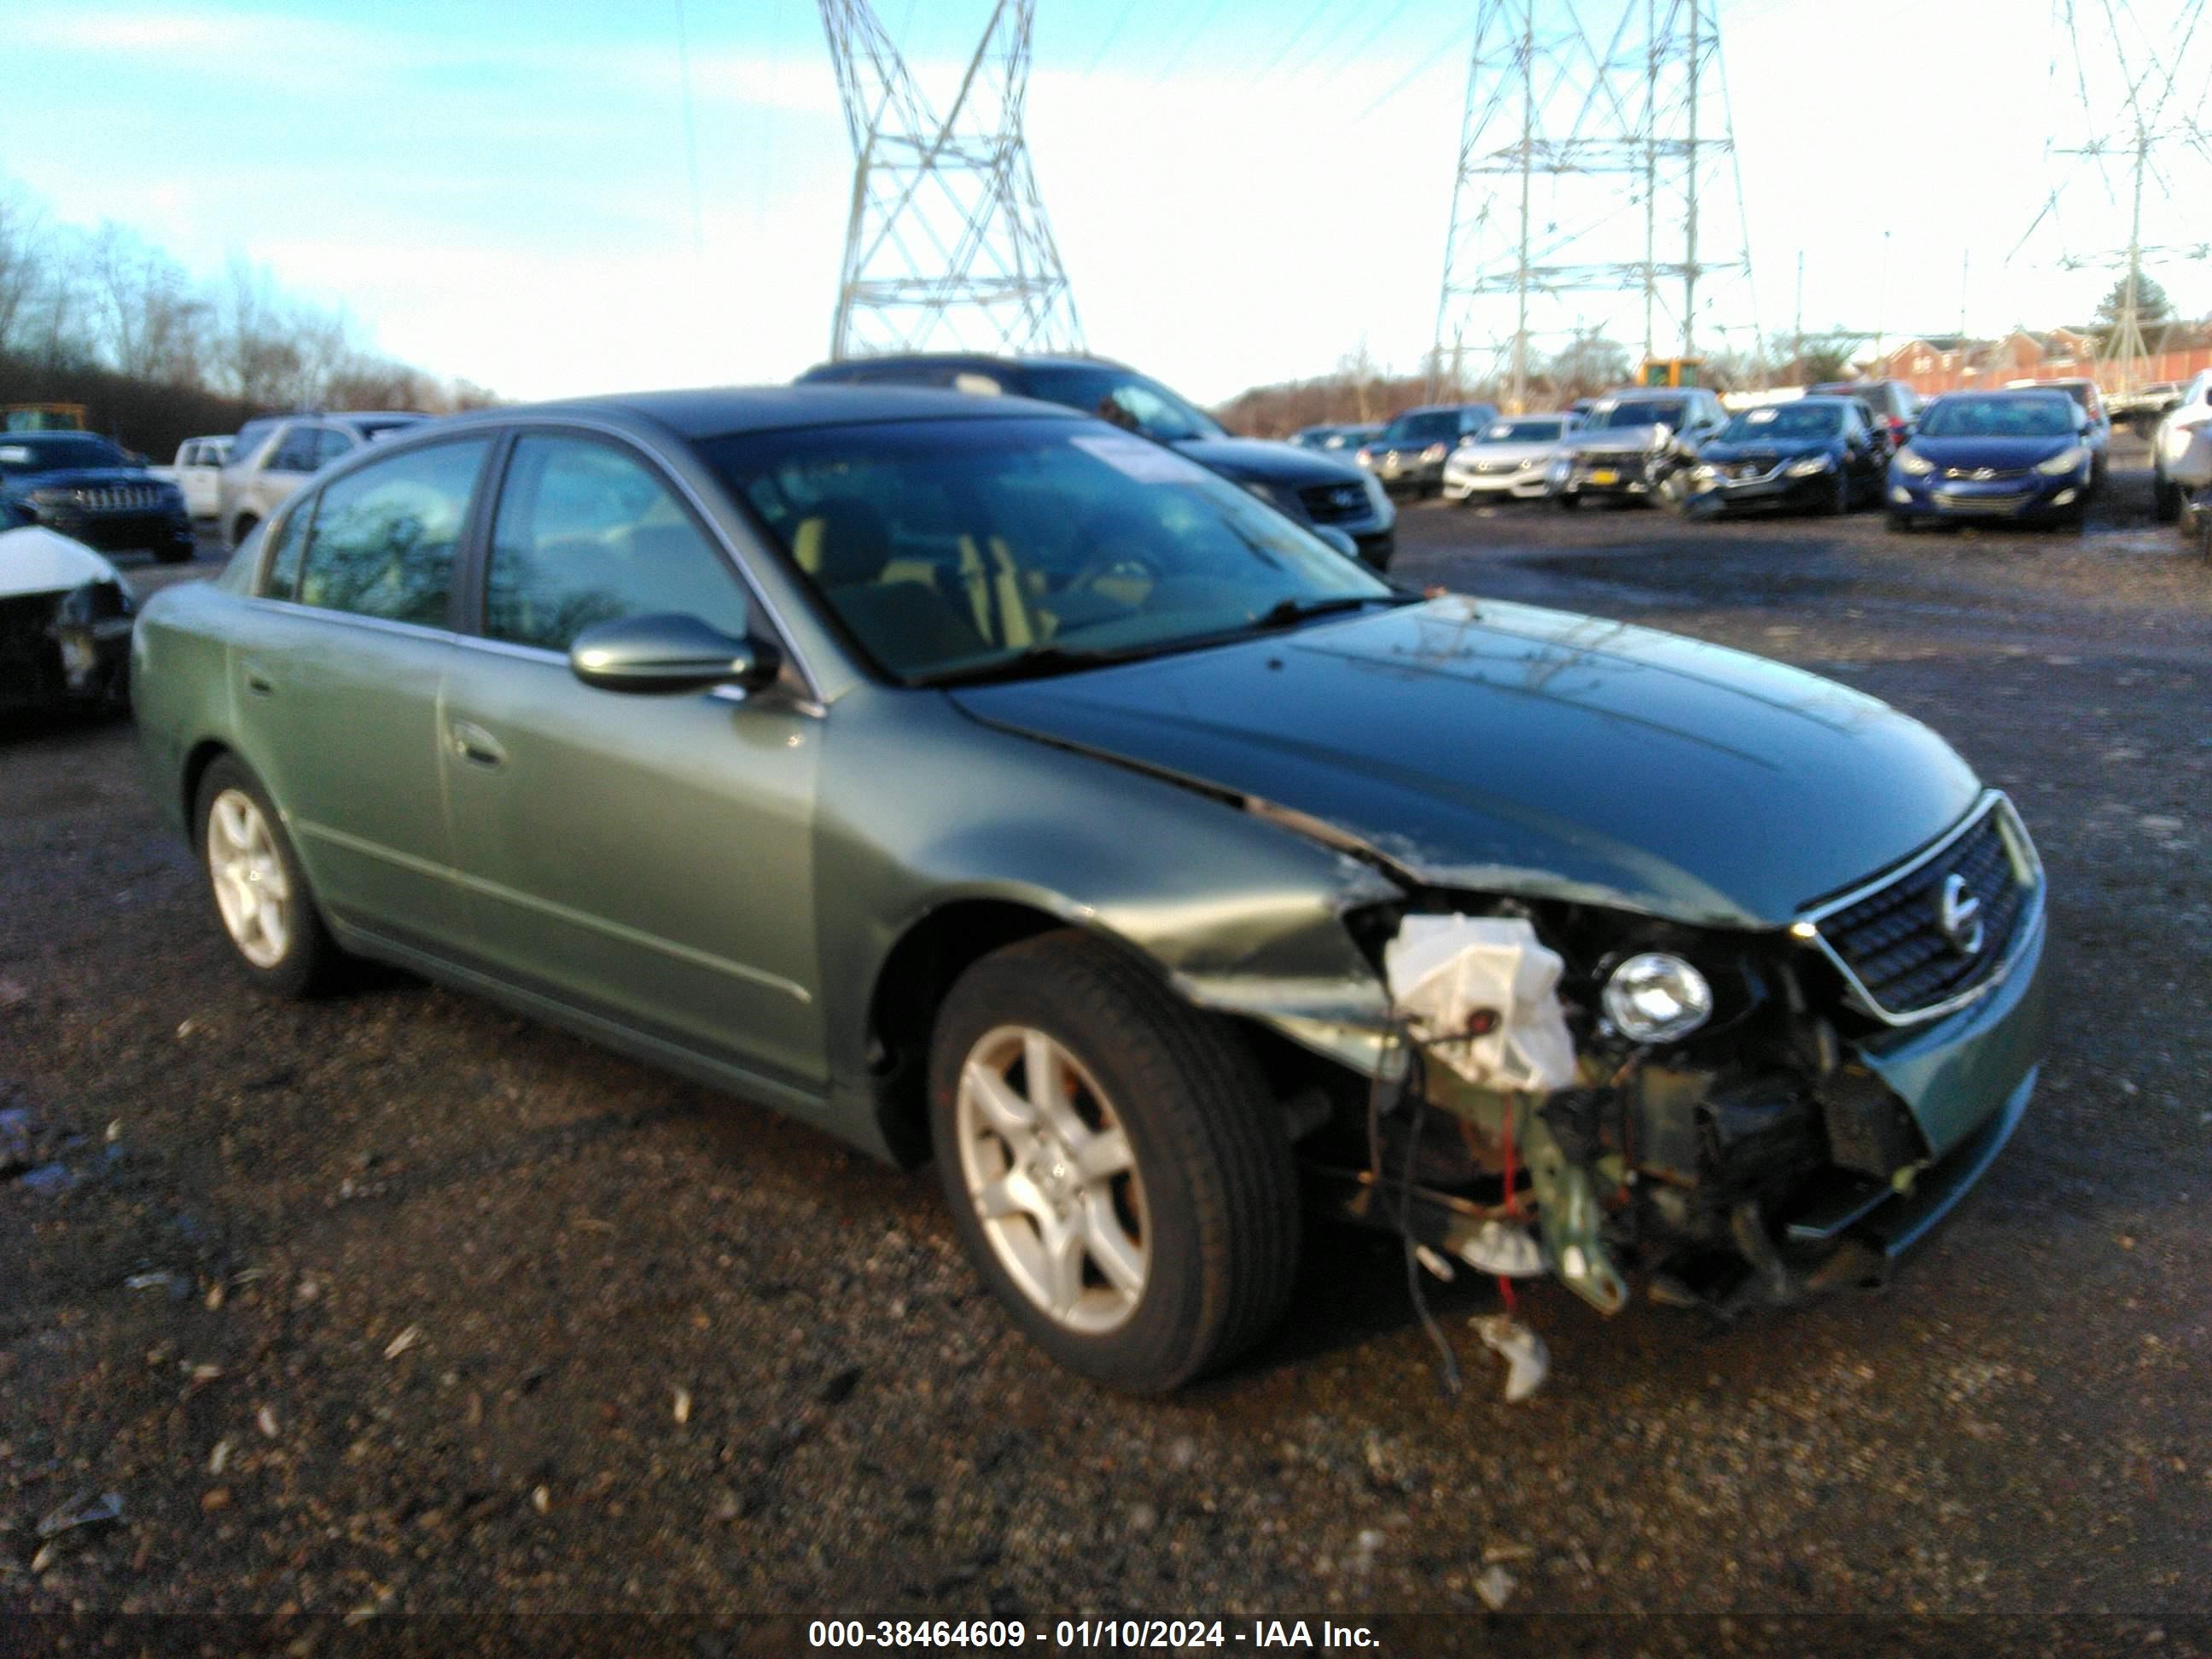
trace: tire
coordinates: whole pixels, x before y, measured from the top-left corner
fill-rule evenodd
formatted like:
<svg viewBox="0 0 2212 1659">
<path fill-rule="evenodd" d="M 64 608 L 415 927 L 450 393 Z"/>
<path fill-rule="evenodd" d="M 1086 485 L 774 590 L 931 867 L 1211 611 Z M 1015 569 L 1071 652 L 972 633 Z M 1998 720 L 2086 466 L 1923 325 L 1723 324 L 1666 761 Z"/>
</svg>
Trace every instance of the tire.
<svg viewBox="0 0 2212 1659">
<path fill-rule="evenodd" d="M 1555 498 L 1559 507 L 1563 511 L 1571 511 L 1577 510 L 1583 503 L 1579 495 L 1563 494 Z"/>
<path fill-rule="evenodd" d="M 194 849 L 208 878 L 210 908 L 232 949 L 232 958 L 248 981 L 270 994 L 292 999 L 307 999 L 330 988 L 337 976 L 343 956 L 323 921 L 308 881 L 269 795 L 249 769 L 228 754 L 210 763 L 200 782 L 195 802 Z M 281 929 L 270 919 L 281 913 Z M 283 892 L 271 896 L 281 878 Z"/>
<path fill-rule="evenodd" d="M 2160 523 L 2174 523 L 2179 519 L 2182 502 L 2182 492 L 2178 486 L 2164 479 L 2154 477 L 2154 514 L 2155 521 Z"/>
<path fill-rule="evenodd" d="M 258 526 L 259 520 L 250 514 L 240 516 L 234 523 L 227 538 L 227 545 L 234 552 Z"/>
<path fill-rule="evenodd" d="M 195 547 L 189 543 L 182 546 L 173 544 L 154 550 L 156 562 L 165 564 L 178 564 L 190 562 L 195 556 Z"/>
<path fill-rule="evenodd" d="M 1277 1322 L 1296 1271 L 1303 1227 L 1290 1139 L 1251 1058 L 1225 1027 L 1176 1000 L 1145 967 L 1108 945 L 1073 931 L 1054 933 L 1000 950 L 975 964 L 955 985 L 935 1020 L 929 1071 L 931 1126 L 938 1166 L 955 1227 L 981 1275 L 1030 1339 L 1064 1366 L 1110 1387 L 1163 1394 L 1231 1359 Z M 1092 1218 L 1071 1273 L 1052 1273 L 1045 1229 L 1080 1215 Z M 1032 1055 L 1053 1066 L 1059 1107 L 1033 1102 Z M 1079 1157 L 1115 1158 L 1110 1133 L 1118 1126 L 1127 1162 L 1101 1165 L 1120 1172 L 1085 1182 Z M 1040 1123 L 1066 1123 L 1067 1132 L 1031 1142 Z M 988 1222 L 979 1194 L 1001 1198 Z M 1103 1255 L 1089 1243 L 1103 1231 L 1113 1243 Z M 1122 1270 L 1109 1275 L 1105 1261 L 1118 1250 Z"/>
<path fill-rule="evenodd" d="M 1893 512 L 1885 514 L 1885 528 L 1887 534 L 1905 535 L 1911 533 L 1915 527 L 1911 520 L 1905 515 Z"/>
<path fill-rule="evenodd" d="M 1848 472 L 1839 466 L 1836 471 L 1833 487 L 1827 500 L 1822 503 L 1820 510 L 1823 516 L 1844 516 L 1849 513 L 1851 503 L 1851 486 Z"/>
</svg>

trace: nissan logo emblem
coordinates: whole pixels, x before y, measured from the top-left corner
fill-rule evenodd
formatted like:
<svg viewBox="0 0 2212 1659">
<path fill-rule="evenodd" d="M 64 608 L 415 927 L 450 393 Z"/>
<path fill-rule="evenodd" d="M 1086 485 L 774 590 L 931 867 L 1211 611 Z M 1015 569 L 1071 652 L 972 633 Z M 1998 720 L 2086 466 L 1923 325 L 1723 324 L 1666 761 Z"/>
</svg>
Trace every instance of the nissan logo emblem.
<svg viewBox="0 0 2212 1659">
<path fill-rule="evenodd" d="M 1963 876 L 1954 872 L 1947 877 L 1941 890 L 1936 918 L 1939 929 L 1960 955 L 1971 957 L 1980 954 L 1984 939 L 1981 901 L 1970 891 Z"/>
</svg>

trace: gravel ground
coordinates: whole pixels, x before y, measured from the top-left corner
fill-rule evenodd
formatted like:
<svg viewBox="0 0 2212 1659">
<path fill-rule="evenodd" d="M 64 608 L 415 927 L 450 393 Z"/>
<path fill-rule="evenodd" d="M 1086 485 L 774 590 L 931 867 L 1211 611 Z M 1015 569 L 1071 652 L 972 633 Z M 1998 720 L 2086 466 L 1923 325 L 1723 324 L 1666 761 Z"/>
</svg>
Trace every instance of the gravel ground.
<svg viewBox="0 0 2212 1659">
<path fill-rule="evenodd" d="M 950 1616 L 1480 1610 L 1485 1569 L 1503 1568 L 1513 1612 L 2130 1614 L 2122 1636 L 2186 1651 L 2212 1576 L 2212 1179 L 2207 980 L 2212 977 L 2212 568 L 2153 526 L 2141 466 L 2123 469 L 2090 534 L 1885 536 L 1878 517 L 1692 527 L 1650 512 L 1414 508 L 1401 528 L 1405 575 L 1672 628 L 1830 672 L 1932 722 L 2023 805 L 2052 882 L 2058 1031 L 2037 1107 L 1972 1203 L 1889 1289 L 1716 1330 L 1644 1303 L 1607 1322 L 1550 1286 L 1522 1297 L 1554 1355 L 1551 1382 L 1512 1408 L 1464 1320 L 1492 1305 L 1478 1285 L 1437 1296 L 1473 1386 L 1445 1398 L 1387 1240 L 1318 1230 L 1290 1327 L 1232 1374 L 1164 1402 L 1120 1399 L 1058 1374 L 1010 1332 L 959 1256 L 929 1176 L 879 1169 L 818 1135 L 444 990 L 393 977 L 316 1006 L 264 1002 L 235 980 L 189 860 L 141 797 L 128 726 L 37 723 L 0 732 L 0 1099 L 39 1174 L 0 1183 L 0 1612 L 753 1611 Z M 39 1522 L 70 1501 L 113 1492 L 121 1518 L 40 1539 Z"/>
</svg>

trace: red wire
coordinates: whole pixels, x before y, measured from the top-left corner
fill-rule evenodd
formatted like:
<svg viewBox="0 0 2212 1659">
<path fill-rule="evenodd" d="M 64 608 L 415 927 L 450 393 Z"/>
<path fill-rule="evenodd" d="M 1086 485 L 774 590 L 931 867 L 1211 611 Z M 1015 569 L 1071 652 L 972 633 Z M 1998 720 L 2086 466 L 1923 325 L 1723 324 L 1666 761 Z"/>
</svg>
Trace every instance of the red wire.
<svg viewBox="0 0 2212 1659">
<path fill-rule="evenodd" d="M 1513 1130 L 1514 1116 L 1517 1101 L 1510 1101 L 1503 1122 L 1502 1135 L 1505 1207 L 1509 1216 L 1519 1215 L 1516 1186 L 1516 1172 Z M 1510 1278 L 1499 1273 L 1497 1283 L 1508 1316 L 1517 1316 L 1517 1300 Z"/>
</svg>

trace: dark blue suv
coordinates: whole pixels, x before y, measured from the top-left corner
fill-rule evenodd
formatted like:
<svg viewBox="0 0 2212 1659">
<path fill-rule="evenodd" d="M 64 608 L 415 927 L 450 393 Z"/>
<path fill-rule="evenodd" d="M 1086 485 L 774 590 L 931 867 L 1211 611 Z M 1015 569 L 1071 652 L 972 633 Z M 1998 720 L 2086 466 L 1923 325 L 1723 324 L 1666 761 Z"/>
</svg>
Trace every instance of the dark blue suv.
<svg viewBox="0 0 2212 1659">
<path fill-rule="evenodd" d="M 144 465 L 102 436 L 78 431 L 0 432 L 0 501 L 9 502 L 36 523 L 102 551 L 145 549 L 163 562 L 182 562 L 194 556 L 195 539 L 181 492 L 176 485 L 154 477 Z"/>
</svg>

